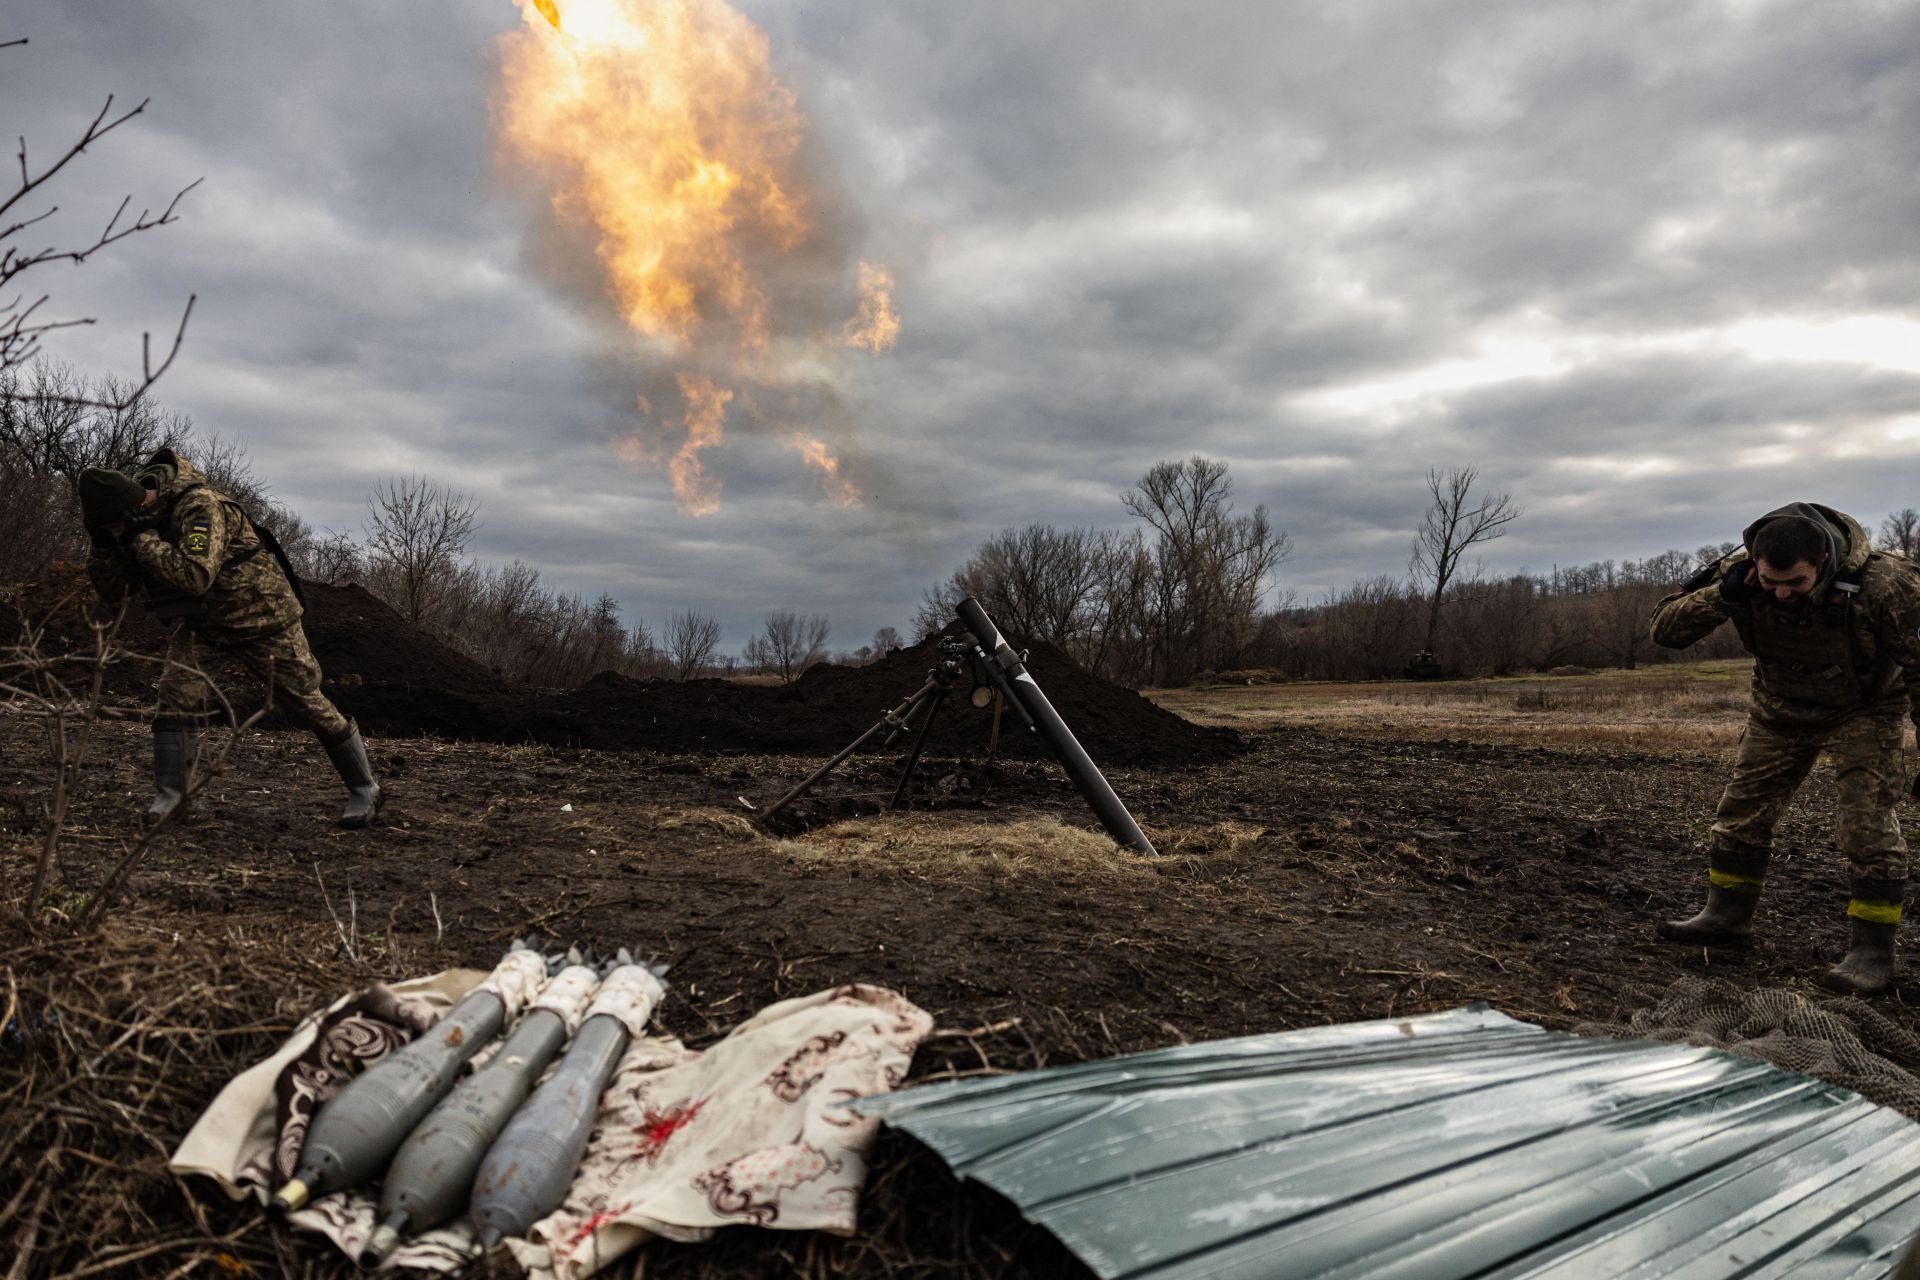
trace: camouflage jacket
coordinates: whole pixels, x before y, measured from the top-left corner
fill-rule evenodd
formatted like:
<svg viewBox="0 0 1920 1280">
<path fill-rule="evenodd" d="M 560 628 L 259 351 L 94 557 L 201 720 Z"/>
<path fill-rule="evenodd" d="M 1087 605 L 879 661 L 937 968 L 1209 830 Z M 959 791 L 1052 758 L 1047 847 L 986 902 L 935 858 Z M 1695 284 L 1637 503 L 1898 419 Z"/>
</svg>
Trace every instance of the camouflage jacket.
<svg viewBox="0 0 1920 1280">
<path fill-rule="evenodd" d="M 95 549 L 88 563 L 89 575 L 104 601 L 119 602 L 130 588 L 138 590 L 148 614 L 163 620 L 181 619 L 211 639 L 236 639 L 272 633 L 298 623 L 303 610 L 277 559 L 266 550 L 242 507 L 208 485 L 203 475 L 187 460 L 163 449 L 155 458 L 175 467 L 175 477 L 160 489 L 156 505 L 159 525 L 122 544 Z"/>
<path fill-rule="evenodd" d="M 1737 604 L 1724 598 L 1719 579 L 1730 568 L 1751 562 L 1745 547 L 1719 562 L 1708 585 L 1666 596 L 1653 611 L 1650 631 L 1654 644 L 1683 649 L 1731 621 L 1747 651 L 1756 657 L 1751 701 L 1755 715 L 1782 726 L 1822 727 L 1864 708 L 1893 708 L 1905 703 L 1916 727 L 1920 727 L 1920 567 L 1893 553 L 1873 552 L 1864 529 L 1850 515 L 1812 504 L 1797 504 L 1790 510 L 1818 512 L 1831 529 L 1838 553 L 1803 605 L 1784 607 L 1760 590 Z M 1746 530 L 1750 540 L 1764 519 Z"/>
</svg>

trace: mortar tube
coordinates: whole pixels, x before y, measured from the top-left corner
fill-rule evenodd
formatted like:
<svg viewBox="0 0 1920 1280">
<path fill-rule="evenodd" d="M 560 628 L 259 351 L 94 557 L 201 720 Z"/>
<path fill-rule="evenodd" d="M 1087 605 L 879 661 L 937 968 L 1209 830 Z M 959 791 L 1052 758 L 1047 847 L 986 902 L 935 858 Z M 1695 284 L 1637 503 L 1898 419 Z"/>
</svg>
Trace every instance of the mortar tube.
<svg viewBox="0 0 1920 1280">
<path fill-rule="evenodd" d="M 1141 854 L 1155 855 L 1157 851 L 1031 676 L 982 607 L 970 597 L 964 597 L 955 606 L 957 616 L 979 642 L 988 660 L 1004 673 L 1014 699 L 1043 738 L 1104 827 L 1118 844 Z"/>
</svg>

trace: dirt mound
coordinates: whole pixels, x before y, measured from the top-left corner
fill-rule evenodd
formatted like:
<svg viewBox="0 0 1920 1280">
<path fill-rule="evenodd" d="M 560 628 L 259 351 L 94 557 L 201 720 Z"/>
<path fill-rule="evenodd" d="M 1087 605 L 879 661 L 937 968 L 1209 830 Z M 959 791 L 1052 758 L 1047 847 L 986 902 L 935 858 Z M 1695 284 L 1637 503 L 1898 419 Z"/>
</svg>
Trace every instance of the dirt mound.
<svg viewBox="0 0 1920 1280">
<path fill-rule="evenodd" d="M 434 734 L 448 737 L 511 742 L 525 739 L 518 729 L 534 700 L 531 692 L 500 677 L 481 664 L 412 625 L 375 596 L 357 585 L 335 586 L 303 582 L 306 634 L 324 675 L 323 690 L 343 712 L 353 717 L 369 734 L 389 737 Z"/>
<path fill-rule="evenodd" d="M 480 696 L 496 696 L 514 691 L 515 687 L 472 659 L 408 623 L 390 607 L 358 585 L 333 586 L 303 582 L 306 636 L 328 679 L 338 683 L 430 688 Z"/>
<path fill-rule="evenodd" d="M 550 699 L 525 725 L 525 735 L 542 742 L 605 749 L 649 748 L 670 751 L 831 754 L 849 743 L 920 687 L 938 658 L 932 642 L 899 651 L 865 668 L 818 664 L 791 685 L 764 688 L 711 679 L 686 682 L 637 681 L 604 672 L 579 689 Z M 1181 766 L 1214 762 L 1243 750 L 1242 739 L 1230 731 L 1198 726 L 1162 709 L 1140 695 L 1088 674 L 1060 651 L 1043 643 L 1028 646 L 1031 673 L 1091 756 L 1101 764 Z M 984 756 L 991 732 L 991 711 L 971 707 L 960 690 L 945 699 L 928 740 L 928 751 L 943 755 Z M 1027 759 L 1047 755 L 1047 747 L 1008 711 L 1002 719 L 999 753 Z M 905 735 L 891 749 L 904 752 L 911 744 Z"/>
<path fill-rule="evenodd" d="M 920 687 L 939 656 L 932 642 L 898 651 L 867 667 L 815 666 L 792 685 L 767 687 L 713 679 L 682 682 L 635 680 L 605 671 L 578 689 L 558 693 L 516 685 L 414 626 L 361 587 L 305 583 L 305 628 L 329 697 L 373 737 L 433 735 L 452 738 L 622 750 L 748 754 L 760 753 L 831 754 L 850 742 Z M 1031 673 L 1088 752 L 1101 765 L 1189 766 L 1215 762 L 1244 750 L 1242 739 L 1230 730 L 1197 726 L 1134 693 L 1089 674 L 1051 644 L 1015 642 L 1028 650 Z M 73 569 L 20 595 L 19 611 L 48 620 L 49 643 L 66 652 L 91 644 L 85 617 L 93 598 L 82 570 Z M 928 740 L 928 751 L 945 756 L 984 757 L 991 732 L 991 712 L 971 707 L 960 690 L 945 699 Z M 1048 748 L 1009 711 L 1003 716 L 998 753 L 1013 758 L 1045 757 Z M 133 609 L 121 640 L 133 651 L 158 656 L 165 648 L 166 632 Z M 135 663 L 115 671 L 110 690 L 128 701 L 148 701 L 155 673 L 151 664 Z M 237 706 L 251 705 L 262 693 L 230 670 L 220 677 Z"/>
</svg>

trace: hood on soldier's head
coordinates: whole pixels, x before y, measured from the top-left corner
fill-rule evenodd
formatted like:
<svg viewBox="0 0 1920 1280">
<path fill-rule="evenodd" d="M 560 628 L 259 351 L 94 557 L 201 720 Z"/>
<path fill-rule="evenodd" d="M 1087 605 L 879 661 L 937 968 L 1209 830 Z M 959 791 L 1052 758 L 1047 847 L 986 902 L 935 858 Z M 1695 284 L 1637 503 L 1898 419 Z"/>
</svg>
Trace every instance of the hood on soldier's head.
<svg viewBox="0 0 1920 1280">
<path fill-rule="evenodd" d="M 123 518 L 133 508 L 140 506 L 145 497 L 145 489 L 131 477 L 120 471 L 103 468 L 88 468 L 81 473 L 77 485 L 84 523 L 89 526 L 106 526 Z"/>
<path fill-rule="evenodd" d="M 1838 574 L 1855 574 L 1864 566 L 1871 548 L 1867 534 L 1861 525 L 1850 516 L 1824 504 L 1797 502 L 1788 504 L 1761 517 L 1743 530 L 1743 543 L 1751 556 L 1756 536 L 1763 526 L 1777 519 L 1799 519 L 1813 524 L 1824 532 L 1828 544 L 1828 558 L 1814 590 L 1822 588 Z"/>
<path fill-rule="evenodd" d="M 206 483 L 205 476 L 187 459 L 171 448 L 160 448 L 135 474 L 135 478 L 145 487 L 155 489 L 161 502 L 173 497 L 186 490 Z"/>
</svg>

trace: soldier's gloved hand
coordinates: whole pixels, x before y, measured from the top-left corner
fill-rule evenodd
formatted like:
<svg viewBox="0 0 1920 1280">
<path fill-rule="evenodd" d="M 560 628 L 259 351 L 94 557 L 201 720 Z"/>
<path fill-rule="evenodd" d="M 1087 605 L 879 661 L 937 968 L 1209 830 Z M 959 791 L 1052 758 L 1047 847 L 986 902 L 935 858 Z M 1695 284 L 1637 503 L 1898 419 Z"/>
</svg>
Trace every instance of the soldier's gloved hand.
<svg viewBox="0 0 1920 1280">
<path fill-rule="evenodd" d="M 1751 561 L 1742 560 L 1735 563 L 1721 576 L 1720 587 L 1722 598 L 1730 603 L 1738 604 L 1747 601 L 1752 595 L 1751 577 L 1753 566 Z"/>
<path fill-rule="evenodd" d="M 140 533 L 155 530 L 159 523 L 159 516 L 148 509 L 138 508 L 128 513 L 122 523 L 121 542 L 130 544 Z"/>
</svg>

